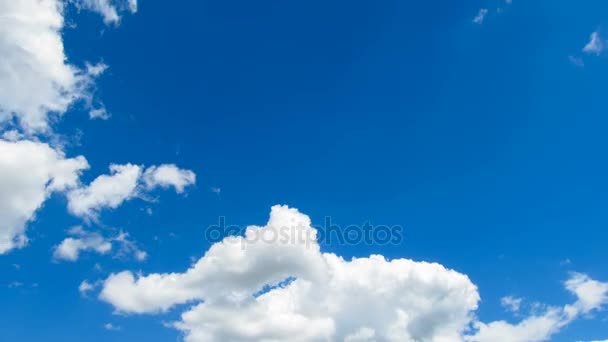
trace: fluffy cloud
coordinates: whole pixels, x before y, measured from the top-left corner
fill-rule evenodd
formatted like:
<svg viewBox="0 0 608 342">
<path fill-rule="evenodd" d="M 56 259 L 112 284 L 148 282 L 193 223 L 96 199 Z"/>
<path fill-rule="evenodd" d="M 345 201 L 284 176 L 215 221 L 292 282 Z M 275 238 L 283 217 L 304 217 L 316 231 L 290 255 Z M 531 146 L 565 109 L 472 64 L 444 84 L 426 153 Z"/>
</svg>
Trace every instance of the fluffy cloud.
<svg viewBox="0 0 608 342">
<path fill-rule="evenodd" d="M 348 261 L 334 254 L 321 252 L 315 240 L 316 234 L 307 216 L 284 206 L 275 206 L 265 227 L 250 226 L 242 237 L 228 237 L 212 246 L 199 261 L 183 273 L 136 275 L 127 271 L 111 275 L 105 280 L 99 298 L 113 305 L 118 313 L 157 313 L 166 311 L 179 304 L 192 305 L 173 326 L 184 332 L 186 341 L 195 342 L 224 340 L 235 341 L 263 340 L 268 341 L 305 341 L 328 340 L 361 341 L 410 341 L 525 342 L 544 341 L 573 320 L 601 307 L 606 301 L 608 284 L 595 281 L 583 275 L 574 274 L 564 286 L 578 298 L 574 304 L 547 308 L 541 313 L 533 313 L 516 325 L 501 321 L 486 324 L 476 320 L 474 314 L 480 298 L 475 285 L 464 275 L 437 264 L 402 259 L 388 260 L 378 255 Z"/>
<path fill-rule="evenodd" d="M 166 164 L 162 165 L 149 167 L 144 173 L 143 178 L 145 185 L 148 189 L 152 189 L 156 187 L 167 188 L 173 186 L 178 193 L 182 193 L 185 187 L 194 184 L 196 180 L 196 176 L 193 171 L 180 169 L 176 165 L 170 164 Z"/>
<path fill-rule="evenodd" d="M 101 15 L 105 23 L 115 25 L 119 24 L 121 17 L 120 13 L 127 11 L 134 13 L 137 11 L 137 0 L 72 0 L 78 8 L 95 12 Z"/>
<path fill-rule="evenodd" d="M 66 158 L 62 152 L 52 148 L 48 144 L 30 141 L 10 141 L 0 140 L 0 254 L 3 254 L 15 248 L 23 247 L 27 241 L 25 234 L 26 224 L 33 219 L 35 213 L 43 204 L 53 192 L 60 192 L 77 186 L 80 173 L 88 167 L 87 161 L 82 156 L 74 158 Z"/>
<path fill-rule="evenodd" d="M 94 251 L 100 254 L 105 254 L 111 251 L 113 244 L 98 233 L 85 232 L 81 227 L 75 227 L 70 230 L 70 234 L 74 236 L 63 240 L 55 249 L 54 254 L 54 259 L 59 260 L 76 261 L 82 251 Z"/>
<path fill-rule="evenodd" d="M 590 41 L 584 46 L 583 51 L 589 54 L 594 54 L 599 56 L 604 50 L 606 47 L 606 45 L 604 41 L 601 37 L 599 32 L 597 31 L 596 31 L 592 33 L 590 37 Z"/>
<path fill-rule="evenodd" d="M 315 240 L 316 231 L 311 227 L 309 218 L 296 210 L 281 206 L 274 206 L 266 227 L 249 226 L 244 237 L 229 237 L 213 246 L 193 267 L 183 273 L 156 274 L 137 276 L 129 272 L 113 274 L 105 281 L 100 298 L 114 305 L 117 311 L 128 313 L 144 313 L 164 311 L 179 303 L 200 302 L 183 314 L 180 322 L 175 323 L 175 327 L 185 332 L 187 341 L 244 340 L 297 340 L 306 341 L 324 339 L 356 341 L 371 337 L 382 340 L 454 340 L 461 335 L 477 306 L 479 298 L 476 288 L 467 277 L 440 265 L 402 259 L 390 261 L 379 255 L 347 261 L 336 255 L 321 252 Z M 279 240 L 257 239 L 262 234 L 271 239 L 282 232 L 283 227 L 301 227 L 300 234 L 309 238 Z"/>
<path fill-rule="evenodd" d="M 145 260 L 147 256 L 146 252 L 140 250 L 133 241 L 128 239 L 128 234 L 121 232 L 115 237 L 111 238 L 107 238 L 96 232 L 90 232 L 86 231 L 80 227 L 73 227 L 68 233 L 72 236 L 63 240 L 59 245 L 55 247 L 54 256 L 54 260 L 74 261 L 78 260 L 81 252 L 95 252 L 99 254 L 106 254 L 110 252 L 114 249 L 116 250 L 116 256 L 122 256 L 133 255 L 137 260 L 141 261 Z M 117 248 L 113 247 L 117 244 Z M 84 282 L 81 286 L 85 286 Z"/>
<path fill-rule="evenodd" d="M 50 117 L 63 114 L 73 102 L 80 99 L 91 99 L 89 90 L 95 77 L 99 75 L 99 67 L 80 69 L 67 63 L 61 33 L 64 24 L 63 11 L 64 2 L 59 0 L 0 0 L 0 23 L 0 54 L 3 60 L 0 64 L 0 124 L 14 120 L 27 132 L 47 131 Z"/>
<path fill-rule="evenodd" d="M 125 201 L 132 198 L 136 195 L 136 190 L 142 171 L 140 166 L 131 164 L 119 165 L 114 164 L 110 166 L 110 175 L 100 175 L 87 186 L 72 190 L 68 194 L 68 208 L 71 213 L 75 215 L 90 218 L 94 218 L 98 216 L 99 211 L 105 208 L 117 208 Z"/>
<path fill-rule="evenodd" d="M 130 164 L 118 165 L 114 164 L 110 166 L 110 174 L 99 176 L 88 185 L 73 190 L 68 193 L 68 209 L 73 215 L 95 220 L 102 209 L 113 209 L 118 207 L 124 202 L 141 195 L 146 191 L 159 187 L 167 188 L 172 185 L 178 193 L 183 192 L 185 187 L 194 183 L 196 177 L 193 171 L 180 169 L 173 165 L 152 166 L 144 171 L 142 166 Z"/>
</svg>

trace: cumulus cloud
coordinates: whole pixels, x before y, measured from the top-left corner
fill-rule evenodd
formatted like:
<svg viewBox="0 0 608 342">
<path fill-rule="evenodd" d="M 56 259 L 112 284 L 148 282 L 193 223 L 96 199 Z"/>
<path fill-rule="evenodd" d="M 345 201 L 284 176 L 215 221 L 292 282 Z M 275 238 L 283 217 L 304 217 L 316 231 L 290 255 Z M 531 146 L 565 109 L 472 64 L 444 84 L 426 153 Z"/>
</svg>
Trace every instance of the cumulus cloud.
<svg viewBox="0 0 608 342">
<path fill-rule="evenodd" d="M 61 32 L 64 24 L 63 11 L 64 2 L 59 0 L 0 0 L 0 54 L 2 58 L 0 65 L 0 124 L 14 121 L 28 132 L 39 132 L 47 130 L 51 118 L 61 115 L 77 100 L 91 98 L 90 90 L 94 80 L 102 71 L 98 67 L 81 69 L 67 62 Z"/>
<path fill-rule="evenodd" d="M 146 188 L 151 189 L 158 187 L 164 188 L 173 187 L 175 188 L 176 192 L 180 193 L 184 192 L 184 188 L 195 183 L 196 179 L 195 173 L 189 170 L 179 169 L 176 165 L 170 164 L 166 164 L 158 166 L 153 166 L 148 168 L 143 175 L 143 180 Z"/>
<path fill-rule="evenodd" d="M 472 311 L 476 309 L 479 298 L 476 288 L 466 276 L 436 264 L 401 259 L 390 261 L 379 255 L 347 261 L 334 254 L 321 252 L 315 240 L 316 231 L 311 227 L 309 218 L 296 210 L 281 206 L 274 206 L 266 227 L 249 226 L 244 237 L 229 237 L 213 246 L 200 260 L 184 273 L 153 274 L 141 276 L 126 272 L 112 274 L 104 283 L 100 298 L 114 305 L 117 311 L 127 313 L 149 313 L 165 311 L 178 304 L 195 303 L 174 326 L 185 332 L 187 341 L 245 340 L 296 340 L 307 341 L 321 339 L 358 341 L 372 336 L 381 340 L 448 340 L 458 338 L 470 320 Z M 268 243 L 254 237 L 259 234 L 278 234 L 281 227 L 302 227 L 302 235 L 310 238 Z"/>
<path fill-rule="evenodd" d="M 96 232 L 89 232 L 78 226 L 73 228 L 68 233 L 72 236 L 63 240 L 60 244 L 55 247 L 54 256 L 55 260 L 71 261 L 73 262 L 78 260 L 82 252 L 95 252 L 102 255 L 109 253 L 113 250 L 116 250 L 115 256 L 120 257 L 132 255 L 136 260 L 141 261 L 145 260 L 147 256 L 146 252 L 139 249 L 135 243 L 128 239 L 128 233 L 121 232 L 115 237 L 107 238 Z M 85 286 L 84 283 L 80 286 Z"/>
<path fill-rule="evenodd" d="M 90 218 L 94 218 L 98 216 L 99 211 L 105 208 L 118 208 L 123 202 L 136 196 L 138 181 L 141 176 L 142 171 L 140 166 L 131 164 L 119 165 L 114 164 L 110 166 L 110 175 L 100 175 L 87 186 L 82 187 L 73 190 L 68 193 L 68 208 L 71 213 L 75 215 Z"/>
<path fill-rule="evenodd" d="M 579 316 L 600 308 L 606 301 L 606 285 L 579 274 L 572 275 L 565 287 L 578 298 L 575 304 L 546 309 L 543 313 L 524 318 L 519 324 L 513 325 L 502 321 L 485 324 L 476 320 L 474 314 L 480 299 L 477 289 L 467 276 L 437 264 L 402 259 L 388 260 L 381 255 L 346 260 L 334 254 L 321 252 L 313 229 L 307 216 L 285 206 L 274 206 L 265 227 L 249 226 L 243 236 L 228 237 L 212 246 L 197 262 L 184 272 L 138 275 L 127 271 L 112 274 L 103 282 L 100 299 L 109 303 L 120 313 L 157 313 L 164 312 L 179 304 L 192 304 L 172 326 L 184 332 L 186 342 L 195 342 L 226 340 L 235 341 L 305 341 L 328 340 L 361 341 L 465 341 L 476 342 L 495 341 L 524 342 L 543 341 Z M 282 233 L 297 231 L 299 236 L 288 236 L 284 239 L 271 239 Z M 284 227 L 299 227 L 295 231 Z"/>
<path fill-rule="evenodd" d="M 110 168 L 110 174 L 99 176 L 88 185 L 74 189 L 68 193 L 68 209 L 72 214 L 89 219 L 95 220 L 102 209 L 114 209 L 120 206 L 123 202 L 139 196 L 156 187 L 166 188 L 172 185 L 178 193 L 183 192 L 185 187 L 194 183 L 196 177 L 193 171 L 180 169 L 173 165 L 152 166 L 144 171 L 142 166 L 130 164 L 119 165 L 114 163 Z"/>
<path fill-rule="evenodd" d="M 598 56 L 604 51 L 606 47 L 606 43 L 600 35 L 599 31 L 596 31 L 592 33 L 590 37 L 590 41 L 584 46 L 583 51 L 589 54 L 594 54 Z"/>
<path fill-rule="evenodd" d="M 27 223 L 34 218 L 36 212 L 53 192 L 62 192 L 77 186 L 81 172 L 89 167 L 84 157 L 66 158 L 62 151 L 51 148 L 48 144 L 31 141 L 12 141 L 0 140 L 0 254 L 4 254 L 15 248 L 23 247 L 27 241 L 25 233 Z"/>
<path fill-rule="evenodd" d="M 75 236 L 64 239 L 55 249 L 54 256 L 55 260 L 77 261 L 81 252 L 88 251 L 94 251 L 100 254 L 105 254 L 111 251 L 113 244 L 98 233 L 85 231 L 80 227 L 75 227 L 70 230 L 69 234 Z"/>
<path fill-rule="evenodd" d="M 484 21 L 488 13 L 488 9 L 483 8 L 481 9 L 480 9 L 478 13 L 473 19 L 473 23 L 478 24 L 482 24 Z"/>
<path fill-rule="evenodd" d="M 127 11 L 133 13 L 137 12 L 137 1 L 135 0 L 72 0 L 78 8 L 95 12 L 101 15 L 105 24 L 110 25 L 110 24 L 115 25 L 119 24 L 121 17 L 121 13 Z"/>
</svg>

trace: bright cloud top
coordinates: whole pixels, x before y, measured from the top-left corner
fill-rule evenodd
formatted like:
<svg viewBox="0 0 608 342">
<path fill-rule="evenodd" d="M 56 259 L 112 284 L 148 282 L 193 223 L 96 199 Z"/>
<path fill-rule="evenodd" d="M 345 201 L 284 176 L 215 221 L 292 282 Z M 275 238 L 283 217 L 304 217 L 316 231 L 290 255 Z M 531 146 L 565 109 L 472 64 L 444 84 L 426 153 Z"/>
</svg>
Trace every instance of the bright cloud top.
<svg viewBox="0 0 608 342">
<path fill-rule="evenodd" d="M 11 142 L 0 139 L 0 203 L 0 254 L 4 254 L 12 249 L 22 247 L 27 243 L 25 232 L 27 222 L 33 219 L 35 213 L 53 192 L 61 192 L 77 186 L 81 172 L 89 167 L 84 157 L 66 158 L 62 152 L 52 148 L 47 144 L 31 141 L 23 141 Z"/>
<path fill-rule="evenodd" d="M 102 209 L 114 209 L 118 207 L 124 202 L 141 195 L 146 191 L 159 187 L 165 188 L 173 186 L 179 194 L 183 192 L 185 187 L 194 184 L 196 178 L 194 172 L 180 169 L 174 165 L 151 166 L 144 171 L 142 166 L 130 164 L 118 165 L 114 164 L 110 166 L 110 174 L 99 176 L 88 185 L 73 190 L 68 193 L 68 209 L 73 215 L 95 220 Z"/>
<path fill-rule="evenodd" d="M 249 226 L 244 237 L 228 237 L 212 246 L 200 260 L 184 273 L 151 274 L 146 276 L 135 275 L 127 271 L 110 275 L 104 282 L 100 298 L 114 306 L 121 313 L 156 313 L 166 311 L 178 304 L 193 303 L 192 307 L 181 315 L 181 320 L 172 325 L 184 332 L 186 341 L 195 342 L 224 340 L 239 341 L 263 340 L 284 341 L 344 340 L 349 341 L 468 341 L 472 342 L 521 341 L 543 341 L 579 316 L 600 308 L 606 301 L 608 285 L 576 273 L 565 285 L 579 299 L 572 305 L 548 309 L 542 315 L 532 316 L 515 325 L 500 321 L 487 324 L 476 321 L 473 316 L 480 299 L 476 287 L 466 276 L 437 264 L 400 259 L 390 261 L 379 255 L 347 261 L 333 253 L 322 253 L 315 241 L 315 232 L 307 216 L 285 206 L 275 206 L 265 227 Z M 286 240 L 256 239 L 261 234 L 270 237 L 292 230 L 284 227 L 304 227 L 304 233 Z"/>
</svg>

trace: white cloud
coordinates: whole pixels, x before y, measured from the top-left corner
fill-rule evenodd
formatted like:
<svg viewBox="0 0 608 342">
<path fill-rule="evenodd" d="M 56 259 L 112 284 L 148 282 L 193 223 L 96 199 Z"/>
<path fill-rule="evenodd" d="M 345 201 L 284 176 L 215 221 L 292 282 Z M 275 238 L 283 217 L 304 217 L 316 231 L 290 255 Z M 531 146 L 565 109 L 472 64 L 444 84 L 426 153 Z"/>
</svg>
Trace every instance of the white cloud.
<svg viewBox="0 0 608 342">
<path fill-rule="evenodd" d="M 74 158 L 66 158 L 62 151 L 54 149 L 47 144 L 30 141 L 10 141 L 0 140 L 0 254 L 4 254 L 15 248 L 23 247 L 27 241 L 25 233 L 27 223 L 33 219 L 36 212 L 53 192 L 61 192 L 77 186 L 80 173 L 88 167 L 87 161 L 81 156 Z"/>
<path fill-rule="evenodd" d="M 131 164 L 120 165 L 112 164 L 110 167 L 110 175 L 100 175 L 87 186 L 72 190 L 68 194 L 68 208 L 71 213 L 75 215 L 91 219 L 95 219 L 101 210 L 107 208 L 118 208 L 123 202 L 136 196 L 138 181 L 141 175 L 142 171 L 140 166 Z"/>
<path fill-rule="evenodd" d="M 47 131 L 50 118 L 63 114 L 72 103 L 80 99 L 91 99 L 89 90 L 99 73 L 93 73 L 87 67 L 83 70 L 68 63 L 64 50 L 61 32 L 64 24 L 63 11 L 64 2 L 59 0 L 0 0 L 0 54 L 2 58 L 0 65 L 0 125 L 16 119 L 17 123 L 27 132 Z"/>
<path fill-rule="evenodd" d="M 86 297 L 87 296 L 89 292 L 93 291 L 97 285 L 89 283 L 87 280 L 85 280 L 81 282 L 78 289 L 80 293 L 83 297 Z"/>
<path fill-rule="evenodd" d="M 594 54 L 598 56 L 603 52 L 606 47 L 606 43 L 605 42 L 600 35 L 601 34 L 597 31 L 596 31 L 592 33 L 590 37 L 590 41 L 584 46 L 583 51 L 589 54 Z"/>
<path fill-rule="evenodd" d="M 120 232 L 116 237 L 111 239 L 120 246 L 119 247 L 116 256 L 119 257 L 128 257 L 132 255 L 137 261 L 145 261 L 148 256 L 147 252 L 140 250 L 137 246 L 137 244 L 129 239 L 129 234 L 124 232 Z"/>
<path fill-rule="evenodd" d="M 182 193 L 185 187 L 194 184 L 196 180 L 196 175 L 190 170 L 179 169 L 176 165 L 170 164 L 166 164 L 158 166 L 153 166 L 148 168 L 143 175 L 143 180 L 146 188 L 151 189 L 158 187 L 166 188 L 173 186 L 178 193 Z"/>
<path fill-rule="evenodd" d="M 193 171 L 180 169 L 173 165 L 152 166 L 144 171 L 142 166 L 130 164 L 119 165 L 114 163 L 110 167 L 110 174 L 99 176 L 88 185 L 73 190 L 68 193 L 68 209 L 74 215 L 88 219 L 95 220 L 102 209 L 114 209 L 118 207 L 124 202 L 144 194 L 148 190 L 158 187 L 167 188 L 171 186 L 179 193 L 183 192 L 185 187 L 195 183 L 196 176 Z"/>
<path fill-rule="evenodd" d="M 137 12 L 137 0 L 72 0 L 78 8 L 95 12 L 101 15 L 105 24 L 110 25 L 110 24 L 115 25 L 119 24 L 122 12 L 127 11 L 133 13 Z"/>
<path fill-rule="evenodd" d="M 77 261 L 81 252 L 88 251 L 93 251 L 102 254 L 106 254 L 112 250 L 112 243 L 97 232 L 88 232 L 79 227 L 75 227 L 70 230 L 69 234 L 73 236 L 65 239 L 55 248 L 54 257 L 56 260 Z"/>
<path fill-rule="evenodd" d="M 500 321 L 487 324 L 477 321 L 474 314 L 480 299 L 476 286 L 464 275 L 435 264 L 402 259 L 388 260 L 379 255 L 347 261 L 333 253 L 322 253 L 315 240 L 316 234 L 307 216 L 284 206 L 274 206 L 266 227 L 249 226 L 243 237 L 228 237 L 212 246 L 201 259 L 183 273 L 136 275 L 127 271 L 110 275 L 103 283 L 100 299 L 112 304 L 118 313 L 157 313 L 166 311 L 179 304 L 192 304 L 172 326 L 184 332 L 186 342 L 197 342 L 223 340 L 238 341 L 262 340 L 273 341 L 297 341 L 334 340 L 357 341 L 414 341 L 525 342 L 544 341 L 576 318 L 599 308 L 606 301 L 607 285 L 578 274 L 572 276 L 565 287 L 579 298 L 575 303 L 561 308 L 549 307 L 539 314 L 533 314 L 515 325 Z M 270 239 L 281 235 L 285 239 Z"/>
<path fill-rule="evenodd" d="M 481 8 L 478 13 L 473 19 L 473 23 L 480 24 L 481 24 L 484 22 L 485 18 L 488 13 L 488 10 L 484 8 Z"/>
<path fill-rule="evenodd" d="M 106 109 L 102 107 L 103 108 L 95 108 L 90 110 L 89 112 L 89 116 L 91 119 L 95 119 L 108 120 L 111 116 L 111 114 L 107 112 L 107 110 Z"/>
<path fill-rule="evenodd" d="M 501 305 L 508 310 L 514 313 L 515 313 L 519 312 L 523 300 L 521 298 L 517 298 L 512 296 L 507 296 L 502 298 L 501 299 Z"/>
<path fill-rule="evenodd" d="M 602 283 L 591 279 L 586 275 L 575 273 L 565 283 L 565 288 L 577 297 L 576 302 L 560 307 L 549 307 L 540 313 L 533 313 L 518 323 L 512 324 L 505 321 L 498 321 L 487 324 L 475 321 L 476 334 L 472 336 L 467 336 L 466 341 L 473 342 L 540 342 L 548 340 L 566 326 L 579 317 L 586 315 L 608 303 L 608 283 Z"/>
<path fill-rule="evenodd" d="M 114 325 L 111 323 L 107 323 L 105 324 L 104 325 L 104 329 L 108 330 L 109 331 L 117 331 L 121 330 L 121 327 L 119 326 Z"/>
<path fill-rule="evenodd" d="M 347 261 L 333 254 L 320 252 L 319 246 L 314 240 L 316 232 L 310 225 L 309 218 L 293 209 L 281 206 L 274 206 L 267 227 L 248 227 L 245 237 L 230 237 L 215 245 L 191 268 L 183 273 L 153 274 L 146 276 L 137 276 L 129 272 L 113 274 L 105 281 L 100 298 L 114 305 L 118 312 L 139 313 L 164 311 L 177 304 L 202 301 L 183 314 L 180 322 L 175 323 L 175 327 L 185 332 L 187 341 L 248 340 L 295 340 L 306 341 L 320 339 L 339 340 L 347 338 L 352 341 L 371 336 L 383 340 L 448 340 L 457 338 L 470 320 L 479 298 L 476 288 L 467 277 L 440 265 L 402 259 L 389 261 L 380 255 Z M 253 239 L 258 233 L 276 235 L 281 227 L 302 227 L 301 234 L 309 238 L 271 243 Z M 257 296 L 269 284 L 271 289 Z M 293 282 L 284 282 L 292 276 Z"/>
<path fill-rule="evenodd" d="M 579 313 L 586 313 L 595 310 L 608 303 L 608 283 L 604 283 L 596 281 L 583 274 L 577 273 L 573 273 L 572 277 L 565 283 L 566 289 L 573 293 L 577 296 L 578 300 L 574 308 Z"/>
<path fill-rule="evenodd" d="M 138 4 L 137 0 L 128 0 L 129 9 L 131 12 L 132 13 L 136 13 L 138 9 Z"/>
<path fill-rule="evenodd" d="M 54 255 L 54 260 L 75 261 L 79 259 L 81 252 L 95 252 L 103 255 L 115 250 L 115 257 L 133 256 L 137 261 L 144 261 L 147 257 L 147 253 L 139 249 L 135 243 L 128 239 L 128 234 L 123 232 L 118 233 L 117 237 L 107 238 L 96 232 L 92 232 L 86 231 L 80 227 L 73 227 L 68 233 L 72 236 L 65 239 L 55 248 Z M 117 248 L 113 248 L 115 244 Z"/>
</svg>

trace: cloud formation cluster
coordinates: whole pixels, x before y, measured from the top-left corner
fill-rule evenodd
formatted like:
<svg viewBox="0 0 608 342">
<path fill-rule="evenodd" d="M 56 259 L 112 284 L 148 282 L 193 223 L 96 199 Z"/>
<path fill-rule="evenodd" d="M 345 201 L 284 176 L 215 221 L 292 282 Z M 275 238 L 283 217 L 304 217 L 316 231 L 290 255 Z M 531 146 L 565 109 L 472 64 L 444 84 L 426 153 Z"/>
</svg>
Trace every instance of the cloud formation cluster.
<svg viewBox="0 0 608 342">
<path fill-rule="evenodd" d="M 67 233 L 71 236 L 63 240 L 60 244 L 55 247 L 54 254 L 55 261 L 69 261 L 73 262 L 78 260 L 82 252 L 94 252 L 103 255 L 115 251 L 115 256 L 132 256 L 137 260 L 142 261 L 147 258 L 147 253 L 139 249 L 135 243 L 129 239 L 128 234 L 123 232 L 118 233 L 115 237 L 105 237 L 98 232 L 93 232 L 87 231 L 79 226 L 71 228 Z"/>
<path fill-rule="evenodd" d="M 99 176 L 89 186 L 81 185 L 80 176 L 89 166 L 87 160 L 82 156 L 67 158 L 61 150 L 52 148 L 49 144 L 27 140 L 9 141 L 0 139 L 0 213 L 0 254 L 6 253 L 13 249 L 25 246 L 27 242 L 25 232 L 27 223 L 35 218 L 35 213 L 53 193 L 66 193 L 68 200 L 68 208 L 71 213 L 89 220 L 95 220 L 102 209 L 118 207 L 125 201 L 136 196 L 142 191 L 148 191 L 158 187 L 166 188 L 172 186 L 179 192 L 184 192 L 184 187 L 195 183 L 195 176 L 192 171 L 179 169 L 174 165 L 153 166 L 147 169 L 152 175 L 161 170 L 167 170 L 169 176 L 144 178 L 143 167 L 131 164 L 110 166 L 112 174 Z M 68 245 L 76 241 L 67 241 Z"/>
<path fill-rule="evenodd" d="M 90 221 L 97 219 L 101 210 L 116 208 L 126 201 L 152 189 L 173 187 L 180 193 L 195 181 L 194 173 L 168 164 L 147 168 L 130 164 L 110 166 L 110 174 L 100 176 L 87 186 L 81 185 L 80 174 L 89 167 L 85 157 L 67 158 L 59 145 L 53 143 L 51 124 L 62 116 L 76 101 L 82 101 L 90 112 L 90 117 L 108 119 L 109 115 L 103 106 L 94 107 L 92 91 L 95 79 L 107 69 L 107 65 L 86 63 L 81 68 L 69 62 L 64 50 L 62 34 L 65 7 L 70 5 L 99 13 L 107 24 L 118 24 L 122 13 L 136 13 L 137 0 L 0 0 L 0 54 L 2 58 L 0 65 L 0 214 L 0 255 L 27 244 L 25 232 L 27 223 L 33 220 L 37 211 L 54 192 L 67 194 L 69 212 Z M 108 247 L 93 236 L 65 239 L 58 251 L 65 258 L 77 258 L 79 250 L 93 249 L 101 253 Z"/>
<path fill-rule="evenodd" d="M 89 219 L 95 220 L 102 209 L 115 209 L 126 201 L 144 194 L 156 188 L 165 188 L 173 187 L 178 193 L 182 193 L 186 187 L 195 184 L 196 176 L 193 171 L 181 169 L 171 163 L 158 166 L 152 166 L 144 170 L 143 166 L 131 164 L 118 165 L 113 163 L 110 167 L 110 174 L 99 176 L 88 185 L 71 190 L 67 195 L 69 211 L 74 215 Z"/>
<path fill-rule="evenodd" d="M 28 242 L 25 234 L 26 224 L 34 218 L 34 214 L 54 192 L 63 192 L 78 186 L 80 174 L 89 167 L 85 157 L 68 158 L 59 150 L 51 148 L 48 144 L 25 140 L 12 142 L 0 139 L 0 199 L 0 254 L 4 254 L 13 249 L 22 247 Z"/>
<path fill-rule="evenodd" d="M 60 116 L 76 101 L 84 99 L 90 102 L 91 95 L 90 90 L 96 77 L 106 69 L 99 65 L 89 65 L 83 69 L 67 62 L 61 32 L 64 26 L 63 12 L 65 4 L 62 0 L 0 0 L 0 54 L 2 58 L 0 65 L 0 124 L 14 122 L 27 132 L 36 132 L 47 131 L 51 120 Z"/>
<path fill-rule="evenodd" d="M 118 313 L 163 313 L 178 304 L 192 304 L 172 326 L 184 332 L 186 341 L 197 342 L 225 340 L 236 341 L 306 341 L 329 340 L 362 341 L 418 341 L 523 342 L 544 341 L 575 319 L 600 308 L 608 297 L 608 284 L 595 281 L 583 275 L 575 274 L 564 286 L 578 298 L 575 303 L 560 308 L 550 307 L 540 314 L 534 313 L 517 324 L 511 324 L 504 321 L 485 323 L 476 320 L 474 315 L 480 299 L 477 288 L 466 275 L 448 269 L 441 265 L 404 259 L 388 260 L 380 255 L 346 260 L 335 254 L 322 252 L 314 240 L 315 233 L 307 216 L 287 206 L 276 206 L 271 209 L 270 219 L 264 227 L 249 226 L 244 236 L 233 236 L 213 245 L 197 263 L 183 273 L 136 275 L 128 271 L 112 274 L 104 282 L 99 298 L 113 305 Z M 281 228 L 295 226 L 311 229 L 312 242 L 299 239 L 276 240 L 246 239 L 261 230 L 268 234 L 294 230 Z"/>
</svg>

